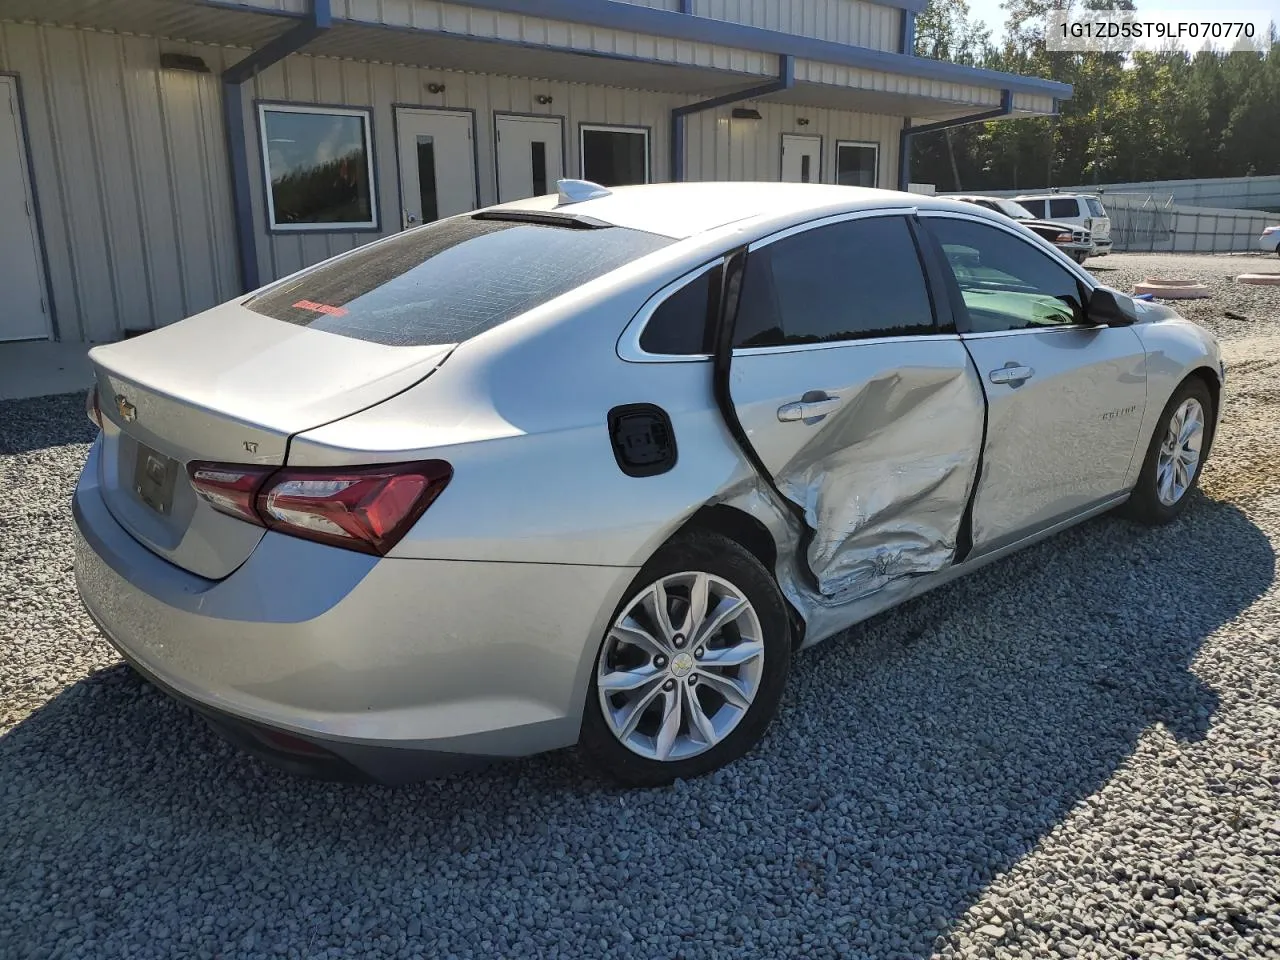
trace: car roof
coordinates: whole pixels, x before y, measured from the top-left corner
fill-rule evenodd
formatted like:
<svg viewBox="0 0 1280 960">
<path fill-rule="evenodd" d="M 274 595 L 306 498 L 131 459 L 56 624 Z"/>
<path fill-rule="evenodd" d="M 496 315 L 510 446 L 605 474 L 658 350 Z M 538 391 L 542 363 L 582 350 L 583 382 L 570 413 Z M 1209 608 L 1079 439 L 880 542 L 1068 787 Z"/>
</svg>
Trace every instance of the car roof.
<svg viewBox="0 0 1280 960">
<path fill-rule="evenodd" d="M 611 188 L 607 196 L 561 205 L 554 195 L 531 198 L 488 208 L 494 210 L 552 211 L 593 219 L 614 225 L 685 239 L 741 221 L 803 220 L 841 212 L 912 207 L 938 209 L 962 209 L 957 202 L 915 194 L 879 189 L 830 185 L 765 182 L 687 182 L 653 184 Z"/>
</svg>

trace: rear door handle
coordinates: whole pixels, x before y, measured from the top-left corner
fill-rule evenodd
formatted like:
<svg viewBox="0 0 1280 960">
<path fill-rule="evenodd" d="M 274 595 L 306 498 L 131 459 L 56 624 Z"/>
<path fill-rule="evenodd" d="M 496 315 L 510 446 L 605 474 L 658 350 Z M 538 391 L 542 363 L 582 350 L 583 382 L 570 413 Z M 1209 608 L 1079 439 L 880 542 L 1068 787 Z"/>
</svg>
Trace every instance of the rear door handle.
<svg viewBox="0 0 1280 960">
<path fill-rule="evenodd" d="M 804 421 L 809 422 L 816 422 L 838 409 L 842 402 L 839 397 L 831 396 L 815 391 L 804 394 L 806 399 L 784 404 L 777 409 L 778 420 L 784 422 Z"/>
<path fill-rule="evenodd" d="M 1013 386 L 1017 386 L 1034 376 L 1034 371 L 1031 367 L 1012 364 L 989 372 L 989 378 L 992 383 L 999 384 L 1009 384 Z"/>
</svg>

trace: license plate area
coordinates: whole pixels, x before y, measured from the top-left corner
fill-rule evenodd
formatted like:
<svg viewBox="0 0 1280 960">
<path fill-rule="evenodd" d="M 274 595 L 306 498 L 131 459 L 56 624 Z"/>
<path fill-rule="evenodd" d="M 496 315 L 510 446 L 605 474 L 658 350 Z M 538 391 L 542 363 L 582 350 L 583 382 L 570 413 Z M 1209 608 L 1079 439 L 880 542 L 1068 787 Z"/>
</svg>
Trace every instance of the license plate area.
<svg viewBox="0 0 1280 960">
<path fill-rule="evenodd" d="M 171 514 L 176 477 L 179 467 L 177 461 L 139 443 L 137 449 L 133 482 L 134 492 L 141 501 L 157 513 L 166 517 Z"/>
</svg>

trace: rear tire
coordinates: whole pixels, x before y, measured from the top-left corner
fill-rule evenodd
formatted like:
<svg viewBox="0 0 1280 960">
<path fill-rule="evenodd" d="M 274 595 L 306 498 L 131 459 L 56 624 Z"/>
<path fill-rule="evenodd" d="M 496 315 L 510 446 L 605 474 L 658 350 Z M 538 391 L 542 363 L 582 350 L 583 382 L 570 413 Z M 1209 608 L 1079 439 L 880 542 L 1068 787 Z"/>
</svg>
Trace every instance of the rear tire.
<svg viewBox="0 0 1280 960">
<path fill-rule="evenodd" d="M 1131 519 L 1147 526 L 1163 525 L 1175 519 L 1186 509 L 1211 448 L 1215 415 L 1212 397 L 1204 382 L 1194 375 L 1179 385 L 1164 408 L 1148 446 L 1146 457 L 1134 489 L 1122 511 Z M 1189 457 L 1193 451 L 1195 455 L 1193 463 Z"/>
<path fill-rule="evenodd" d="M 772 575 L 753 554 L 731 539 L 706 531 L 690 531 L 662 547 L 642 569 L 619 606 L 598 653 L 585 709 L 579 747 L 592 770 L 624 786 L 654 787 L 707 773 L 738 759 L 758 743 L 776 713 L 790 665 L 791 639 L 786 606 Z"/>
</svg>

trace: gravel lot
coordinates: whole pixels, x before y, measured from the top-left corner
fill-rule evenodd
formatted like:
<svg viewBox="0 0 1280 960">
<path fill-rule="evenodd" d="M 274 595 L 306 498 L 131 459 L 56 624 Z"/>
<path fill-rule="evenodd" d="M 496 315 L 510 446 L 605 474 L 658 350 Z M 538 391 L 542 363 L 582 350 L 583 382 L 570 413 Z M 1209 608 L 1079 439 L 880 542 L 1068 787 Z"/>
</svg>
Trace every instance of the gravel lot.
<svg viewBox="0 0 1280 960">
<path fill-rule="evenodd" d="M 1231 406 L 1196 505 L 1178 524 L 1152 532 L 1104 517 L 873 621 L 799 658 L 779 722 L 756 754 L 720 774 L 666 791 L 618 792 L 586 778 L 570 751 L 447 781 L 396 789 L 299 781 L 238 755 L 192 716 L 123 669 L 78 606 L 71 574 L 69 495 L 91 436 L 78 395 L 0 405 L 0 590 L 0 957 L 466 956 L 1237 957 L 1280 956 L 1280 599 L 1275 572 L 1280 512 L 1280 289 L 1243 288 L 1224 279 L 1249 269 L 1277 270 L 1276 259 L 1113 255 L 1090 266 L 1121 289 L 1148 275 L 1192 274 L 1213 284 L 1220 296 L 1185 310 L 1227 340 Z"/>
</svg>

